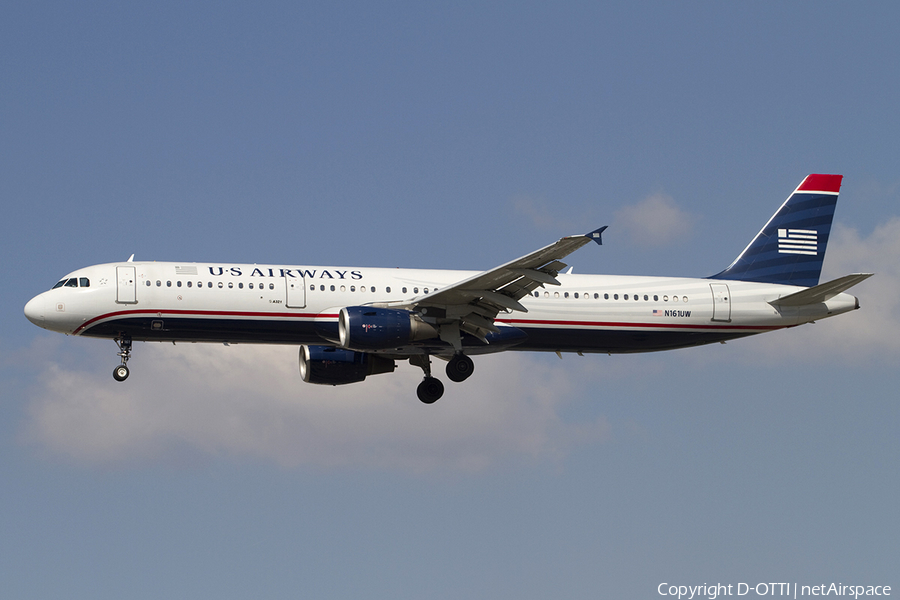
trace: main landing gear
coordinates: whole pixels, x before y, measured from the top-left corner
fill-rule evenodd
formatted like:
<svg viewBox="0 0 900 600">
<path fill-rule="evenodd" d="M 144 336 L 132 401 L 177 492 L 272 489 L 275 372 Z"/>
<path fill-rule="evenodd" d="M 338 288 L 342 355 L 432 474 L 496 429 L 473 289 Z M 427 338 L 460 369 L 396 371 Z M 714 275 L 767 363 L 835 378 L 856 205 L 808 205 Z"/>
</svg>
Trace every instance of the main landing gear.
<svg viewBox="0 0 900 600">
<path fill-rule="evenodd" d="M 113 376 L 116 381 L 123 381 L 128 378 L 130 372 L 127 366 L 127 361 L 129 360 L 132 347 L 132 339 L 128 336 L 123 336 L 114 340 L 118 346 L 119 350 L 118 355 L 121 359 L 121 364 L 116 367 L 113 372 Z"/>
<path fill-rule="evenodd" d="M 431 365 L 430 356 L 426 354 L 411 358 L 409 363 L 419 366 L 423 369 L 425 377 L 421 383 L 417 386 L 417 396 L 424 404 L 431 404 L 437 401 L 443 395 L 444 387 L 441 381 L 431 375 Z"/>
<path fill-rule="evenodd" d="M 417 396 L 424 404 L 431 404 L 435 402 L 443 395 L 444 389 L 443 383 L 431 375 L 431 363 L 430 356 L 426 354 L 409 360 L 411 363 L 419 366 L 423 369 L 425 377 L 417 388 Z M 446 372 L 449 379 L 455 382 L 461 382 L 468 378 L 474 372 L 474 364 L 470 357 L 458 352 L 448 361 Z"/>
<path fill-rule="evenodd" d="M 449 361 L 446 367 L 446 373 L 449 379 L 454 382 L 461 382 L 467 379 L 474 372 L 474 364 L 471 358 L 461 353 L 456 353 Z"/>
</svg>

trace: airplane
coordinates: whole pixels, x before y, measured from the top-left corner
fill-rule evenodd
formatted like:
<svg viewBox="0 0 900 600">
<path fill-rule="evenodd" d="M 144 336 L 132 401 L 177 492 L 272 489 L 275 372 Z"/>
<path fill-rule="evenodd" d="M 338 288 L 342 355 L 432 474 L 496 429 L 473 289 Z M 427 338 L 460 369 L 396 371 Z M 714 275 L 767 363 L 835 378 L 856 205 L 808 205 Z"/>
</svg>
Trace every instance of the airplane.
<svg viewBox="0 0 900 600">
<path fill-rule="evenodd" d="M 407 361 L 425 372 L 416 394 L 427 405 L 442 397 L 445 385 L 432 374 L 431 357 L 446 361 L 446 378 L 461 383 L 474 373 L 473 356 L 510 350 L 609 354 L 659 351 L 715 343 L 804 324 L 860 308 L 858 298 L 844 292 L 873 274 L 857 273 L 819 284 L 819 279 L 841 183 L 842 175 L 812 174 L 806 177 L 728 268 L 710 277 L 696 278 L 573 274 L 562 259 L 592 241 L 601 244 L 604 226 L 582 235 L 572 235 L 484 272 L 441 270 L 253 264 L 146 262 L 132 260 L 91 266 L 72 272 L 25 304 L 24 314 L 35 325 L 68 335 L 114 339 L 121 361 L 112 374 L 117 381 L 127 380 L 133 341 L 299 344 L 299 369 L 303 382 L 338 385 L 365 381 L 368 376 L 393 372 L 398 361 Z"/>
</svg>

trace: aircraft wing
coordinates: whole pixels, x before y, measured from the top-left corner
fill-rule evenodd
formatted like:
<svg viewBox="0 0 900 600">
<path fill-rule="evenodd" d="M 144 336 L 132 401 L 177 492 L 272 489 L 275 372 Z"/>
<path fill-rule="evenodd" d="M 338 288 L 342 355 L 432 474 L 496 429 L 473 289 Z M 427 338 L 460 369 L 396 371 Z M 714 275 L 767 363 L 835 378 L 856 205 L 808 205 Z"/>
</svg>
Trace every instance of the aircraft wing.
<svg viewBox="0 0 900 600">
<path fill-rule="evenodd" d="M 591 241 L 602 244 L 601 235 L 607 225 L 583 235 L 566 236 L 554 243 L 514 260 L 416 299 L 406 306 L 442 323 L 458 322 L 460 330 L 471 334 L 486 342 L 485 336 L 489 332 L 499 332 L 492 322 L 499 312 L 506 310 L 528 312 L 519 300 L 544 284 L 561 285 L 555 276 L 567 265 L 560 260 Z"/>
</svg>

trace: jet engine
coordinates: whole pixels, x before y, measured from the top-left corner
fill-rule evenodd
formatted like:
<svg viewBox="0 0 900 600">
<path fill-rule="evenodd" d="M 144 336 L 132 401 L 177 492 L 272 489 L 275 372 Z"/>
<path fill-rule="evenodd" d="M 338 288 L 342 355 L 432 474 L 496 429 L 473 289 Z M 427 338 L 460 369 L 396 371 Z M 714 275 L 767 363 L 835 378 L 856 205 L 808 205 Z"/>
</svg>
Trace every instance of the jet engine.
<svg viewBox="0 0 900 600">
<path fill-rule="evenodd" d="M 412 341 L 428 339 L 439 336 L 437 330 L 432 326 L 418 319 L 410 311 L 362 306 L 341 308 L 338 325 L 340 344 L 343 348 L 359 350 L 379 350 L 400 347 Z"/>
<path fill-rule="evenodd" d="M 299 368 L 303 381 L 314 384 L 337 385 L 359 382 L 363 381 L 369 375 L 394 372 L 395 366 L 394 360 L 376 355 L 327 346 L 309 346 L 305 345 L 300 347 Z"/>
</svg>

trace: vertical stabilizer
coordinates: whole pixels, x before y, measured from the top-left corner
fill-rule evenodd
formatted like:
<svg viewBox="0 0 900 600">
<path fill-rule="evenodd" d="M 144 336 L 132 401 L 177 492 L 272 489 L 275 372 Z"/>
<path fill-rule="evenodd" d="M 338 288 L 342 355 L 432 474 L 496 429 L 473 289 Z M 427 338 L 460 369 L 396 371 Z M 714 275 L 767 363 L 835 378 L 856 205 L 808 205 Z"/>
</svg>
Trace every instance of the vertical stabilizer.
<svg viewBox="0 0 900 600">
<path fill-rule="evenodd" d="M 715 279 L 750 281 L 811 287 L 818 284 L 837 199 L 842 179 L 842 175 L 812 174 L 808 175 L 733 263 L 723 271 L 710 278 Z"/>
</svg>

